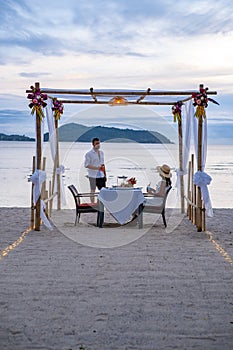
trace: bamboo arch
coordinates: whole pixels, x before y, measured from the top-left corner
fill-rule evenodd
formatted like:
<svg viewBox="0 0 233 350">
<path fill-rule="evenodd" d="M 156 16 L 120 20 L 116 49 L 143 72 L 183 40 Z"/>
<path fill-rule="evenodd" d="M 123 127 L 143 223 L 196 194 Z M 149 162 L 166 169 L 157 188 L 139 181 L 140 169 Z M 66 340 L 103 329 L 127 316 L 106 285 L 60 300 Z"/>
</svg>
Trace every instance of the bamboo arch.
<svg viewBox="0 0 233 350">
<path fill-rule="evenodd" d="M 118 105 L 138 105 L 142 106 L 159 105 L 175 105 L 178 101 L 183 103 L 191 99 L 193 95 L 197 94 L 204 89 L 204 85 L 200 84 L 198 90 L 178 91 L 154 91 L 149 88 L 146 90 L 101 90 L 94 90 L 94 88 L 90 88 L 89 90 L 75 90 L 57 89 L 41 88 L 39 82 L 36 82 L 34 87 L 26 91 L 26 93 L 33 93 L 34 89 L 40 90 L 41 93 L 45 93 L 51 95 L 55 99 L 64 104 L 84 104 L 101 105 L 105 104 L 117 106 Z M 185 209 L 184 182 L 183 173 L 183 153 L 182 146 L 183 142 L 182 121 L 179 117 L 178 122 L 179 155 L 180 181 L 181 212 L 184 213 Z M 36 160 L 35 169 L 41 170 L 42 153 L 41 130 L 41 113 L 36 109 Z M 197 227 L 197 231 L 203 231 L 203 206 L 201 196 L 201 190 L 199 186 L 197 186 L 197 203 L 191 203 L 189 198 L 189 205 L 195 207 L 196 213 L 195 223 Z M 202 118 L 198 118 L 198 146 L 197 169 L 198 170 L 202 171 L 202 126 L 203 122 Z M 36 232 L 40 230 L 40 196 L 36 203 L 35 228 Z M 54 164 L 54 168 L 59 167 L 58 125 L 58 120 L 55 120 L 56 140 L 56 154 L 57 164 Z M 162 96 L 165 97 L 171 96 L 175 99 L 171 101 L 159 101 L 155 99 Z M 60 209 L 60 191 L 58 187 L 58 209 Z M 217 91 L 209 91 L 205 92 L 209 95 L 216 95 Z M 64 95 L 69 97 L 73 95 L 78 99 L 63 98 Z M 57 174 L 57 179 L 59 184 L 59 174 Z"/>
</svg>

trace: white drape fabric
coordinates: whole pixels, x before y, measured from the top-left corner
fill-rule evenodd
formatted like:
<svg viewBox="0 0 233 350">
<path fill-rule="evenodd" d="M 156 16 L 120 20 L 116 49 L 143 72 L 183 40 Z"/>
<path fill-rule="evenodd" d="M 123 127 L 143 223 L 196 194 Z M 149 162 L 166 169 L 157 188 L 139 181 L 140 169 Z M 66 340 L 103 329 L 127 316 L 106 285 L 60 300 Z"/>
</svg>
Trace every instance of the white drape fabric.
<svg viewBox="0 0 233 350">
<path fill-rule="evenodd" d="M 60 176 L 60 187 L 61 201 L 63 205 L 66 205 L 66 201 L 65 188 L 64 180 L 62 179 L 64 179 L 63 174 L 65 173 L 65 169 L 64 165 L 61 164 L 57 169 L 56 167 L 56 174 L 59 174 Z"/>
<path fill-rule="evenodd" d="M 52 101 L 49 97 L 45 111 L 48 128 L 49 135 L 49 139 L 51 154 L 53 161 L 55 160 L 56 152 L 56 139 L 55 126 L 53 113 L 52 108 Z"/>
<path fill-rule="evenodd" d="M 209 185 L 212 179 L 208 174 L 202 171 L 197 171 L 194 175 L 194 183 L 201 188 L 202 198 L 204 202 L 207 216 L 212 217 L 213 217 L 213 211 L 211 202 L 207 185 Z"/>
<path fill-rule="evenodd" d="M 191 99 L 184 104 L 184 113 L 182 113 L 183 139 L 182 152 L 183 150 L 183 172 L 180 168 L 176 169 L 177 180 L 176 184 L 178 196 L 180 196 L 180 175 L 187 175 L 187 168 L 190 155 L 191 137 L 192 131 L 193 129 L 194 148 L 196 159 L 198 158 L 198 119 L 195 115 L 195 110 Z M 207 216 L 212 217 L 213 215 L 213 211 L 208 189 L 207 185 L 209 185 L 212 179 L 208 174 L 204 172 L 206 162 L 207 152 L 207 118 L 203 119 L 202 132 L 202 169 L 194 174 L 194 183 L 201 187 L 202 198 L 204 202 Z"/>
<path fill-rule="evenodd" d="M 52 109 L 53 105 L 52 100 L 53 99 L 49 98 L 45 110 L 46 117 L 48 128 L 49 135 L 49 139 L 51 154 L 54 163 L 55 160 L 56 154 L 56 132 L 55 128 L 54 117 Z M 56 174 L 60 174 L 60 183 L 61 201 L 64 206 L 66 204 L 65 187 L 62 174 L 64 174 L 66 168 L 62 165 L 60 165 L 60 167 L 56 169 Z M 55 193 L 57 190 L 57 180 L 55 177 L 55 182 L 54 189 Z"/>
<path fill-rule="evenodd" d="M 180 176 L 182 175 L 186 175 L 187 173 L 187 167 L 189 159 L 190 153 L 191 139 L 192 121 L 194 113 L 194 107 L 191 99 L 184 104 L 184 115 L 183 113 L 181 114 L 183 130 L 183 142 L 182 146 L 183 160 L 183 165 L 182 163 L 183 172 L 180 168 L 176 169 L 176 174 L 177 178 L 176 182 L 177 192 L 178 196 L 180 196 Z"/>
<path fill-rule="evenodd" d="M 45 171 L 36 169 L 34 173 L 31 175 L 30 180 L 34 185 L 33 196 L 33 202 L 35 206 L 41 194 L 41 190 L 43 182 L 45 182 L 46 178 L 46 174 Z M 51 224 L 49 220 L 47 218 L 44 211 L 45 207 L 46 207 L 44 202 L 42 201 L 44 200 L 40 200 L 40 216 L 45 225 L 45 226 L 51 230 L 53 229 Z"/>
<path fill-rule="evenodd" d="M 194 113 L 194 107 L 191 99 L 185 103 L 184 113 L 184 117 L 182 121 L 182 123 L 184 126 L 184 131 L 185 129 L 183 140 L 183 169 L 186 175 L 187 173 L 187 166 L 189 161 L 190 153 L 191 138 L 192 120 Z"/>
</svg>

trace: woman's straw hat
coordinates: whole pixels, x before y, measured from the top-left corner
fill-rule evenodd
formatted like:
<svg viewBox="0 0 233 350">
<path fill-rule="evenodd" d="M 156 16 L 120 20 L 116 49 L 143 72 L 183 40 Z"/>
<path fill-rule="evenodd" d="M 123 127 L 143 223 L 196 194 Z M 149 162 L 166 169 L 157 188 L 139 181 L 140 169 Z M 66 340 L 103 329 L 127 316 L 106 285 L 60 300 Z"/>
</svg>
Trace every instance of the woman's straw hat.
<svg viewBox="0 0 233 350">
<path fill-rule="evenodd" d="M 163 166 L 157 166 L 157 171 L 158 169 L 159 174 L 167 178 L 171 178 L 172 176 L 171 172 L 169 171 L 171 170 L 169 166 L 165 164 L 161 165 Z"/>
</svg>

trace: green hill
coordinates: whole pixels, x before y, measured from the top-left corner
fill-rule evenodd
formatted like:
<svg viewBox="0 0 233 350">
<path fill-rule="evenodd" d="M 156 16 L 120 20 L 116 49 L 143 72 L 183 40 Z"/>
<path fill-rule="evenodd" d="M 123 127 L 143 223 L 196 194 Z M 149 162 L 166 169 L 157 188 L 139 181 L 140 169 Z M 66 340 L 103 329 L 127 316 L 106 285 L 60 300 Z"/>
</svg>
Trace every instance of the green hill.
<svg viewBox="0 0 233 350">
<path fill-rule="evenodd" d="M 127 142 L 150 143 L 173 143 L 163 135 L 157 132 L 153 131 L 143 130 L 123 129 L 112 127 L 105 127 L 99 126 L 89 127 L 82 125 L 74 123 L 70 123 L 59 127 L 59 141 L 68 142 L 90 142 L 92 138 L 97 137 L 103 142 Z M 49 137 L 48 132 L 44 136 L 44 140 L 48 141 Z"/>
<path fill-rule="evenodd" d="M 7 135 L 2 133 L 0 133 L 0 141 L 35 141 L 35 139 L 33 138 L 28 137 L 24 135 L 19 135 L 15 134 L 11 135 Z"/>
</svg>

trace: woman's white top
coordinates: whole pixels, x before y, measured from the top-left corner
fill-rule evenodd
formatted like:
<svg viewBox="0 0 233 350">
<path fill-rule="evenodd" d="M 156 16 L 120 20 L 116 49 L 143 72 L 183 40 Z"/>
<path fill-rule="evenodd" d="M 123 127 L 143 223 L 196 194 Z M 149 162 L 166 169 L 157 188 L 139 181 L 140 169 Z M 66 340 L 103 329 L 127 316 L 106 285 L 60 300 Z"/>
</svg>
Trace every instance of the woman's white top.
<svg viewBox="0 0 233 350">
<path fill-rule="evenodd" d="M 145 203 L 144 201 L 144 205 L 153 206 L 161 206 L 163 203 L 163 199 L 165 198 L 161 197 L 149 197 L 151 198 L 146 198 Z M 160 188 L 162 184 L 162 182 L 166 182 L 163 180 L 161 181 L 156 185 L 156 189 L 155 190 L 157 194 L 160 190 Z"/>
</svg>

